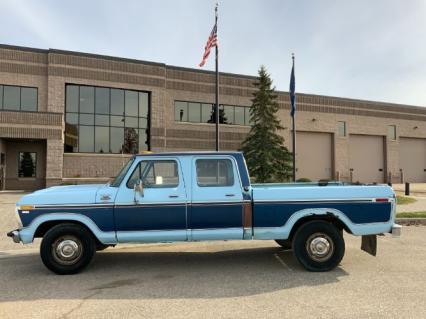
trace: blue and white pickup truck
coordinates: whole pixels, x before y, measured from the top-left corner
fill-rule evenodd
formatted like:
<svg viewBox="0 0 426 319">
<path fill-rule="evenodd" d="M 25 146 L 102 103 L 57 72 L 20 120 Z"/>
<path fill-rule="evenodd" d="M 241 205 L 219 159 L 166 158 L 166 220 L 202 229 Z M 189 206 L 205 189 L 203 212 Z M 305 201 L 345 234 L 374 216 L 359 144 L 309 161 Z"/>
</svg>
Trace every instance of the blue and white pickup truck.
<svg viewBox="0 0 426 319">
<path fill-rule="evenodd" d="M 283 247 L 292 249 L 299 262 L 309 271 L 327 271 L 336 267 L 343 257 L 345 250 L 343 230 L 357 236 L 363 236 L 362 248 L 371 254 L 376 255 L 376 234 L 391 233 L 398 237 L 402 228 L 395 223 L 396 204 L 394 191 L 388 185 L 346 185 L 339 183 L 251 184 L 243 155 L 238 152 L 189 152 L 185 153 L 155 153 L 133 156 L 111 183 L 104 185 L 57 186 L 37 191 L 22 197 L 15 207 L 21 228 L 7 233 L 15 242 L 30 243 L 36 238 L 42 237 L 40 252 L 42 260 L 46 267 L 58 274 L 71 274 L 79 272 L 89 264 L 96 251 L 121 243 L 139 243 L 218 240 L 274 240 Z"/>
</svg>

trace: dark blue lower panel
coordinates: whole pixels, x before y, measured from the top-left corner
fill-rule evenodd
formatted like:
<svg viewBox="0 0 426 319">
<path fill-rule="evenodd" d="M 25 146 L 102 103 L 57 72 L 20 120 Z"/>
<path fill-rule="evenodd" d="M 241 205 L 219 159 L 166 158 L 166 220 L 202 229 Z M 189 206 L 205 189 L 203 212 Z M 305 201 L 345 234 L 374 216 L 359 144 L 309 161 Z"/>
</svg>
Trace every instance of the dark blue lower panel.
<svg viewBox="0 0 426 319">
<path fill-rule="evenodd" d="M 169 230 L 186 229 L 186 204 L 181 205 L 168 205 L 126 206 L 116 206 L 115 211 L 116 223 L 117 231 L 133 231 L 156 230 Z"/>
<path fill-rule="evenodd" d="M 32 209 L 29 213 L 23 215 L 21 211 L 19 211 L 19 214 L 24 227 L 28 226 L 37 216 L 53 213 L 71 213 L 83 215 L 89 217 L 98 227 L 102 231 L 115 231 L 114 218 L 113 207 L 91 207 L 85 207 L 71 208 L 67 207 L 43 208 Z"/>
<path fill-rule="evenodd" d="M 366 223 L 385 222 L 389 220 L 391 215 L 391 203 L 387 202 L 373 202 L 361 203 L 357 202 L 349 203 L 312 203 L 303 202 L 299 203 L 254 203 L 254 227 L 278 227 L 284 225 L 293 214 L 302 209 L 315 208 L 333 208 L 342 212 L 354 223 L 359 224 Z"/>
<path fill-rule="evenodd" d="M 242 227 L 243 213 L 243 208 L 242 203 L 230 204 L 218 204 L 210 203 L 212 204 L 200 205 L 192 205 L 190 213 L 189 228 L 194 229 L 229 228 Z"/>
</svg>

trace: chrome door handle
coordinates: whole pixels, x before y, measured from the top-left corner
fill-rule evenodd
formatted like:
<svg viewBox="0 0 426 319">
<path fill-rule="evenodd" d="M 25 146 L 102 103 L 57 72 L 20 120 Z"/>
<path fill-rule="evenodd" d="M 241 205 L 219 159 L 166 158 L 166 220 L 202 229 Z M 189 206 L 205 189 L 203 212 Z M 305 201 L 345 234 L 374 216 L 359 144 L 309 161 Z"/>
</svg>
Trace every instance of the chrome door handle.
<svg viewBox="0 0 426 319">
<path fill-rule="evenodd" d="M 233 197 L 236 195 L 234 194 L 227 194 L 224 196 L 229 197 Z"/>
<path fill-rule="evenodd" d="M 180 196 L 176 195 L 169 195 L 169 198 L 177 198 Z"/>
</svg>

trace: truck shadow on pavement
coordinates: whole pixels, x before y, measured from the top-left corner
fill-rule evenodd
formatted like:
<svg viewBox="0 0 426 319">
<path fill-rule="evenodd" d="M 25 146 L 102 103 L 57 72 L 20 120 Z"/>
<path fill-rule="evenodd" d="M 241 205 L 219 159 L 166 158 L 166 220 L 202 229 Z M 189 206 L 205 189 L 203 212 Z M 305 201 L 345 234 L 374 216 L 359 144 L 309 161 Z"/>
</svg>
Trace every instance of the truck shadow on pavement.
<svg viewBox="0 0 426 319">
<path fill-rule="evenodd" d="M 38 255 L 30 255 L 0 259 L 0 282 L 2 286 L 0 294 L 0 302 L 18 300 L 94 298 L 102 299 L 205 298 L 215 298 L 249 296 L 298 287 L 323 285 L 335 282 L 349 274 L 339 267 L 330 272 L 320 273 L 311 273 L 304 270 L 290 252 L 278 247 L 261 247 L 226 250 L 215 252 L 183 252 L 163 251 L 145 252 L 140 248 L 123 251 L 114 250 L 98 253 L 93 263 L 81 274 L 69 276 L 58 276 L 48 271 L 42 264 Z"/>
</svg>

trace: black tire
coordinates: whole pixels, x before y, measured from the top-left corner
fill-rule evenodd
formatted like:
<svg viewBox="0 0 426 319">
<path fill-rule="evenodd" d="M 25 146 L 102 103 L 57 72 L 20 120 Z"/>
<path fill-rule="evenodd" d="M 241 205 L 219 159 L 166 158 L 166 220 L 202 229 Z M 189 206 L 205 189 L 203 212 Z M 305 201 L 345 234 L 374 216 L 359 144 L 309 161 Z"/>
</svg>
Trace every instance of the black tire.
<svg viewBox="0 0 426 319">
<path fill-rule="evenodd" d="M 44 235 L 40 248 L 40 254 L 42 261 L 47 268 L 57 274 L 62 275 L 75 274 L 79 272 L 89 265 L 96 251 L 96 243 L 91 232 L 84 227 L 75 224 L 65 223 L 57 225 L 52 228 Z"/>
<path fill-rule="evenodd" d="M 274 241 L 279 245 L 285 250 L 291 250 L 292 248 L 292 244 L 291 240 L 287 239 L 283 240 L 285 239 L 278 239 Z"/>
<path fill-rule="evenodd" d="M 302 266 L 309 271 L 318 272 L 330 271 L 331 270 L 338 266 L 344 255 L 345 251 L 345 242 L 341 231 L 332 224 L 326 221 L 310 221 L 300 227 L 295 234 L 293 241 L 293 251 L 295 256 Z"/>
</svg>

